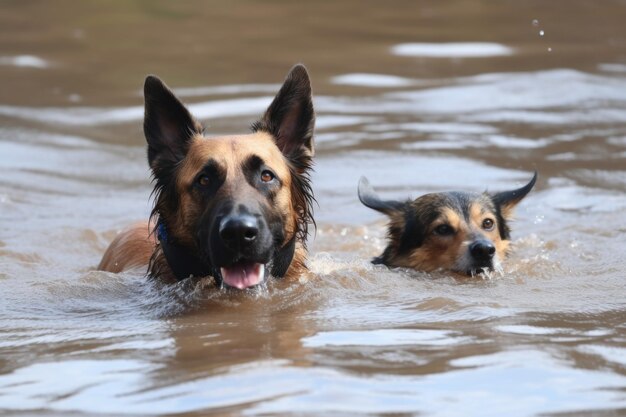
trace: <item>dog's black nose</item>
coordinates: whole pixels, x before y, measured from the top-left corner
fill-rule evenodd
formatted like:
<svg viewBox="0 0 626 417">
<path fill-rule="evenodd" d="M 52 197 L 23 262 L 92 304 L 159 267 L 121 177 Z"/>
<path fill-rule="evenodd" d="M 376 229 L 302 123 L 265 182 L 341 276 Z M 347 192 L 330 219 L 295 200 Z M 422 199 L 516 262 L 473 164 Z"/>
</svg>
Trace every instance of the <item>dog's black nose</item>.
<svg viewBox="0 0 626 417">
<path fill-rule="evenodd" d="M 237 249 L 245 247 L 254 243 L 259 233 L 259 226 L 257 218 L 251 215 L 243 214 L 244 215 L 228 216 L 221 220 L 219 230 L 219 234 L 225 245 L 233 249 Z"/>
<path fill-rule="evenodd" d="M 494 256 L 496 249 L 494 245 L 490 242 L 485 240 L 478 240 L 469 245 L 469 249 L 472 257 L 478 260 L 490 260 Z"/>
</svg>

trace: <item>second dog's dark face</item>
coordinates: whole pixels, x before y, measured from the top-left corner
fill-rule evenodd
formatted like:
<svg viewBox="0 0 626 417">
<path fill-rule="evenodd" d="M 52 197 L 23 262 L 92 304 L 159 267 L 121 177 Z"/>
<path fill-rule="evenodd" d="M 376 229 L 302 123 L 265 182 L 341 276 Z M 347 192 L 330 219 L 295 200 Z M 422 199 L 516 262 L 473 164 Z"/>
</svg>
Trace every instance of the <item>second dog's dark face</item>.
<svg viewBox="0 0 626 417">
<path fill-rule="evenodd" d="M 499 269 L 508 252 L 510 241 L 510 231 L 509 224 L 514 208 L 533 187 L 536 180 L 536 174 L 526 186 L 516 190 L 493 194 L 485 193 L 451 192 L 427 194 L 412 201 L 383 201 L 375 193 L 365 178 L 361 179 L 359 186 L 359 197 L 365 205 L 389 216 L 388 245 L 382 255 L 374 259 L 374 263 L 380 263 L 395 267 L 406 267 L 424 271 L 433 271 L 439 269 L 449 270 L 464 274 L 472 275 L 481 271 Z"/>
</svg>

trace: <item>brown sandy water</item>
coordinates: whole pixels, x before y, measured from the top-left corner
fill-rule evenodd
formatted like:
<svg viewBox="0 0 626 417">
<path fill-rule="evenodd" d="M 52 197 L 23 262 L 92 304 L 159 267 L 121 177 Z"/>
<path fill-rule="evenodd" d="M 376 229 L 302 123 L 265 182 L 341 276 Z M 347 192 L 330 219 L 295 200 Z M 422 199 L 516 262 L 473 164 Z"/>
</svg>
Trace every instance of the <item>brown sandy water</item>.
<svg viewBox="0 0 626 417">
<path fill-rule="evenodd" d="M 260 415 L 428 415 L 437 416 L 626 415 L 626 3 L 618 1 L 436 2 L 184 2 L 83 2 L 3 1 L 0 10 L 0 413 L 14 415 Z M 234 295 L 187 284 L 162 289 L 145 280 L 141 271 L 116 275 L 93 271 L 109 241 L 120 228 L 149 214 L 150 185 L 141 126 L 142 110 L 141 86 L 146 73 L 156 73 L 177 91 L 212 134 L 241 133 L 261 114 L 291 65 L 303 61 L 312 75 L 318 119 L 315 188 L 318 229 L 311 243 L 310 279 L 289 286 L 277 281 L 261 292 Z M 502 273 L 462 281 L 443 273 L 425 274 L 372 266 L 368 260 L 384 248 L 383 218 L 357 203 L 356 183 L 363 173 L 387 197 L 404 197 L 445 190 L 502 190 L 522 185 L 536 168 L 541 176 L 536 188 L 519 207 L 513 235 L 515 250 Z"/>
</svg>

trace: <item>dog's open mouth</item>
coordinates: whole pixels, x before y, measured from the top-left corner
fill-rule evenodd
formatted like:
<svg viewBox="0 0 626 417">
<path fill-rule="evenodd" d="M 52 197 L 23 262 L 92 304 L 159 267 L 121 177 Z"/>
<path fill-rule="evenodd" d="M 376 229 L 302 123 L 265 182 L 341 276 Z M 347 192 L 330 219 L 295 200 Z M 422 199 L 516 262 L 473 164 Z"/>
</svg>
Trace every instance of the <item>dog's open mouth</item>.
<svg viewBox="0 0 626 417">
<path fill-rule="evenodd" d="M 220 268 L 220 271 L 223 283 L 230 287 L 240 289 L 247 289 L 258 285 L 264 282 L 265 278 L 265 264 L 246 261 L 242 261 L 229 266 Z"/>
</svg>

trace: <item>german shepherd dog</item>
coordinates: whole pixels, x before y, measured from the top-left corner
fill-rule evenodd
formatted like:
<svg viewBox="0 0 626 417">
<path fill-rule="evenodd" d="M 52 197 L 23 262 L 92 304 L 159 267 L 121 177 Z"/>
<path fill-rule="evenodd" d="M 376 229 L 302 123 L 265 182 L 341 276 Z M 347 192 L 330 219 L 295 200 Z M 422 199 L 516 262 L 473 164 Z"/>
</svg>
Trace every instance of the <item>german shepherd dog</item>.
<svg viewBox="0 0 626 417">
<path fill-rule="evenodd" d="M 509 226 L 515 206 L 528 194 L 535 184 L 537 177 L 536 171 L 529 183 L 518 189 L 496 193 L 447 192 L 427 194 L 413 200 L 399 201 L 381 200 L 364 176 L 360 179 L 358 190 L 359 199 L 365 206 L 386 214 L 389 218 L 387 237 L 389 242 L 383 253 L 371 261 L 375 264 L 382 264 L 392 267 L 405 267 L 428 272 L 440 269 L 471 275 L 487 270 L 499 270 L 504 259 L 509 251 L 511 230 Z"/>
<path fill-rule="evenodd" d="M 150 276 L 174 283 L 189 277 L 213 277 L 217 285 L 241 289 L 253 287 L 264 282 L 266 276 L 294 278 L 305 270 L 306 244 L 309 224 L 313 223 L 312 212 L 313 195 L 310 183 L 310 173 L 314 151 L 313 132 L 315 119 L 309 77 L 303 65 L 296 65 L 289 73 L 280 90 L 261 119 L 252 125 L 252 134 L 214 137 L 204 136 L 204 129 L 160 79 L 149 75 L 144 84 L 145 106 L 144 131 L 148 146 L 148 160 L 154 179 L 154 206 L 150 220 L 121 232 L 108 247 L 98 268 L 105 271 L 116 272 L 146 265 Z"/>
</svg>

